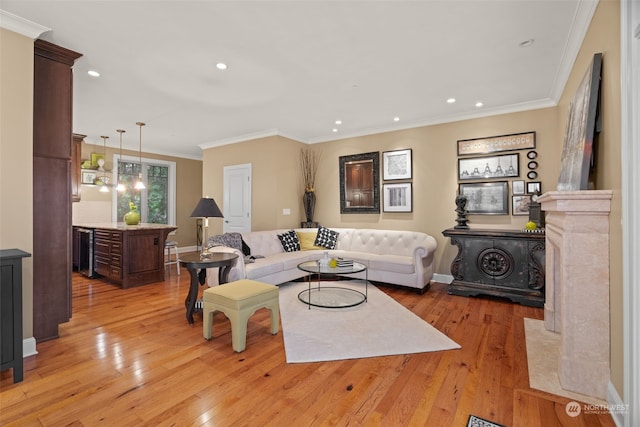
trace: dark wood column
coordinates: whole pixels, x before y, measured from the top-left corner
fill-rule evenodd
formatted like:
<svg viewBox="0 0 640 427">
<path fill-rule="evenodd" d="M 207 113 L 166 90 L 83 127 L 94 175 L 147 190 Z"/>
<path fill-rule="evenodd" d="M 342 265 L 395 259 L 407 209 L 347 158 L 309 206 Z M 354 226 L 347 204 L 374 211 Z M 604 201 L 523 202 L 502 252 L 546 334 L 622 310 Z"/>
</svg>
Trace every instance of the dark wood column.
<svg viewBox="0 0 640 427">
<path fill-rule="evenodd" d="M 72 141 L 72 89 L 73 83 L 72 66 L 80 54 L 42 40 L 36 40 L 34 50 L 33 177 L 33 294 L 34 336 L 38 343 L 58 337 L 58 325 L 69 320 L 71 316 L 71 173 Z"/>
</svg>

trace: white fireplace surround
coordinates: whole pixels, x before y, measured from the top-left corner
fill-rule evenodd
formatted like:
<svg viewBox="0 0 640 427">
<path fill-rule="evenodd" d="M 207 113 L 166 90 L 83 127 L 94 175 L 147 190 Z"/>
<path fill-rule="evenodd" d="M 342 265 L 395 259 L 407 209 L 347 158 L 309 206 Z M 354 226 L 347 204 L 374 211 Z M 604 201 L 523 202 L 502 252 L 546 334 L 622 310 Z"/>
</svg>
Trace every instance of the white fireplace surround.
<svg viewBox="0 0 640 427">
<path fill-rule="evenodd" d="M 544 323 L 546 329 L 560 334 L 560 354 L 558 362 L 558 374 L 562 388 L 570 391 L 606 400 L 610 373 L 609 260 L 609 219 L 612 191 L 608 190 L 556 192 L 545 193 L 539 199 L 546 216 L 546 298 L 544 312 Z"/>
</svg>

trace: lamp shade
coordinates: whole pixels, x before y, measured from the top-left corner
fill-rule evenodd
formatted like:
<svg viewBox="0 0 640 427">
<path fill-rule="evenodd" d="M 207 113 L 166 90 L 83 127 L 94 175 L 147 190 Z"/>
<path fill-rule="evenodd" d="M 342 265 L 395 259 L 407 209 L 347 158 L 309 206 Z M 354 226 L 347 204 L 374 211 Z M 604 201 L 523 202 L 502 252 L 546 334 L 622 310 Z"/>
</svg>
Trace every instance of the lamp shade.
<svg viewBox="0 0 640 427">
<path fill-rule="evenodd" d="M 202 217 L 206 218 L 213 217 L 223 217 L 223 215 L 213 198 L 201 198 L 191 215 L 191 217 Z"/>
</svg>

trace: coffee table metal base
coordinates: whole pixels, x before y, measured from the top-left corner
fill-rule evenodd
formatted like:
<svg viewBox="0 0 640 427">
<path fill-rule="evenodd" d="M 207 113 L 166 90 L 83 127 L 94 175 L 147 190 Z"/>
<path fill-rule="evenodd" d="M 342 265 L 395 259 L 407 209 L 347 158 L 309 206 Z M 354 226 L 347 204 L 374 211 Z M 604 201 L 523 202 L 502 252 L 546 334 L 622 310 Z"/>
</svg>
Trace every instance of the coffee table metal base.
<svg viewBox="0 0 640 427">
<path fill-rule="evenodd" d="M 337 267 L 332 268 L 327 266 L 321 266 L 318 261 L 307 261 L 297 265 L 299 269 L 308 273 L 307 279 L 308 283 L 308 289 L 300 292 L 298 296 L 299 300 L 308 305 L 309 310 L 313 306 L 327 308 L 345 308 L 359 305 L 367 301 L 368 295 L 368 270 L 366 265 L 356 262 L 349 266 Z M 350 275 L 363 272 L 365 273 L 364 285 L 364 294 L 351 288 L 331 286 L 321 286 L 321 277 L 324 275 Z M 317 274 L 317 287 L 312 287 L 312 275 Z"/>
<path fill-rule="evenodd" d="M 342 287 L 321 286 L 303 290 L 298 295 L 299 300 L 310 306 L 326 308 L 345 308 L 357 306 L 365 302 L 367 298 L 365 294 L 356 290 Z"/>
</svg>

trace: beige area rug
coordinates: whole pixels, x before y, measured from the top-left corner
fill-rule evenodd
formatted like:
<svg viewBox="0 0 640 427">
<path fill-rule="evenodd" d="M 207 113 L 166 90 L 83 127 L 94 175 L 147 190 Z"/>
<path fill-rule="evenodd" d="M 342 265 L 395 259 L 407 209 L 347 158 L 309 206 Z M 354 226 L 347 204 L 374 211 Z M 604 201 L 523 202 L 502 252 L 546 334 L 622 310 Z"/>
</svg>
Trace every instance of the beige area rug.
<svg viewBox="0 0 640 427">
<path fill-rule="evenodd" d="M 607 405 L 606 401 L 596 398 L 565 390 L 561 387 L 558 372 L 558 363 L 560 344 L 560 335 L 545 329 L 543 320 L 524 318 L 526 345 L 530 387 L 542 391 L 562 396 L 581 402 L 599 405 Z"/>
<path fill-rule="evenodd" d="M 287 363 L 298 363 L 328 361 L 459 349 L 459 345 L 371 284 L 368 287 L 368 301 L 357 306 L 348 308 L 332 309 L 310 307 L 298 299 L 298 294 L 309 287 L 306 282 L 291 282 L 279 286 L 280 310 Z M 325 286 L 333 286 L 348 287 L 364 293 L 364 281 L 345 281 L 324 283 Z"/>
</svg>

